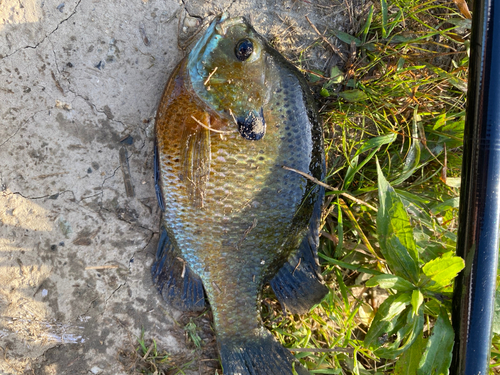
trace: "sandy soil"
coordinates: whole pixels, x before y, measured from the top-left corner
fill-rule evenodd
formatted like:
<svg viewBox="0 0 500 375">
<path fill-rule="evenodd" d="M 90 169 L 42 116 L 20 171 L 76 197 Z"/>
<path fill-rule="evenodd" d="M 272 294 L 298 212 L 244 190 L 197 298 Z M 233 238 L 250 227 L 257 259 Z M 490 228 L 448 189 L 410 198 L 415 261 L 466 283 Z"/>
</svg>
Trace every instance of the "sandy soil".
<svg viewBox="0 0 500 375">
<path fill-rule="evenodd" d="M 156 340 L 160 349 L 185 358 L 198 358 L 184 339 L 181 315 L 162 302 L 152 284 L 149 271 L 156 247 L 159 221 L 152 171 L 152 133 L 156 107 L 170 72 L 184 54 L 195 34 L 216 13 L 227 10 L 232 15 L 247 15 L 256 27 L 291 58 L 318 37 L 305 18 L 306 14 L 323 31 L 327 26 L 343 28 L 344 6 L 327 1 L 283 0 L 186 1 L 162 0 L 0 0 L 0 374 L 122 374 L 135 372 L 122 357 L 132 356 L 142 329 L 146 338 Z M 306 53 L 318 68 L 324 69 L 338 62 L 331 54 L 312 50 Z M 214 373 L 214 370 L 197 370 L 199 362 L 194 361 L 194 373 Z"/>
</svg>

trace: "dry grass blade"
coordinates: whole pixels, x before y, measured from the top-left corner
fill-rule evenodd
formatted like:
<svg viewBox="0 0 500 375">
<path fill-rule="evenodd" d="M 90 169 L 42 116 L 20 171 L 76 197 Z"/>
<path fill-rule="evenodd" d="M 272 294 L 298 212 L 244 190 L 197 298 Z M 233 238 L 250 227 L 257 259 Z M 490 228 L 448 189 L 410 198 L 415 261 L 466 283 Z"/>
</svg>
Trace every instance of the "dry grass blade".
<svg viewBox="0 0 500 375">
<path fill-rule="evenodd" d="M 342 52 L 329 41 L 324 35 L 320 33 L 316 26 L 312 23 L 308 17 L 307 16 L 305 17 L 315 32 L 319 35 L 321 39 L 327 43 L 334 52 L 335 53 L 345 62 L 347 61 L 347 59 Z"/>
<path fill-rule="evenodd" d="M 89 266 L 84 269 L 88 270 L 92 270 L 91 269 L 97 270 L 104 269 L 115 269 L 120 267 L 117 265 L 103 265 L 101 266 Z"/>
<path fill-rule="evenodd" d="M 350 348 L 341 348 L 338 347 L 334 348 L 323 348 L 319 349 L 315 348 L 287 348 L 291 351 L 298 352 L 323 353 L 336 352 L 352 354 L 354 353 L 354 349 Z"/>
<path fill-rule="evenodd" d="M 466 4 L 465 0 L 453 0 L 459 9 L 462 15 L 468 19 L 472 19 L 472 16 L 470 12 L 467 3 Z"/>
<path fill-rule="evenodd" d="M 198 119 L 191 115 L 191 117 L 197 124 L 206 129 L 213 132 L 226 135 L 233 133 L 233 131 L 223 131 L 212 128 L 204 124 L 199 120 Z"/>
<path fill-rule="evenodd" d="M 295 172 L 319 185 L 324 187 L 329 190 L 339 194 L 344 197 L 353 201 L 357 203 L 365 206 L 377 212 L 377 208 L 349 194 L 344 192 L 340 192 L 340 191 L 334 188 L 329 185 L 322 182 L 310 175 L 304 172 L 286 166 L 282 166 L 283 169 Z"/>
</svg>

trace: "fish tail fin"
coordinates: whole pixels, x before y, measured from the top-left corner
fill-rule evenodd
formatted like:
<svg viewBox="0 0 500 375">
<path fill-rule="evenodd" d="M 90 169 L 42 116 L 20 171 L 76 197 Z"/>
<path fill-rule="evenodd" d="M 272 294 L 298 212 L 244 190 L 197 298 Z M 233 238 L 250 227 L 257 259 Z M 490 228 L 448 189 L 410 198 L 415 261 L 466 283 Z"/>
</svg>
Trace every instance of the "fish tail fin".
<svg viewBox="0 0 500 375">
<path fill-rule="evenodd" d="M 199 276 L 188 267 L 176 253 L 174 247 L 169 238 L 165 228 L 162 226 L 160 230 L 160 237 L 155 261 L 152 266 L 151 270 L 153 281 L 156 285 L 158 290 L 165 300 L 178 309 L 184 311 L 202 311 L 205 307 L 205 295 L 202 282 Z"/>
<path fill-rule="evenodd" d="M 231 339 L 226 340 L 218 336 L 219 348 L 224 375 L 296 375 L 311 375 L 290 352 L 280 344 L 268 333 L 256 339 L 242 342 Z"/>
</svg>

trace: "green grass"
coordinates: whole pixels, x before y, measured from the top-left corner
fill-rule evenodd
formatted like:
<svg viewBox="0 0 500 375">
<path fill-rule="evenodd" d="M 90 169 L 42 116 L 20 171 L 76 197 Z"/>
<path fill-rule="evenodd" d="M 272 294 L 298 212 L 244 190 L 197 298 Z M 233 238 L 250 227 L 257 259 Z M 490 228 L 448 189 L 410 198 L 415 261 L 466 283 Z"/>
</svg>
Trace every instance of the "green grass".
<svg viewBox="0 0 500 375">
<path fill-rule="evenodd" d="M 147 337 L 143 328 L 140 337 L 136 337 L 135 347 L 131 349 L 126 347 L 120 350 L 118 358 L 125 371 L 130 374 L 161 375 L 161 374 L 176 375 L 186 374 L 187 370 L 193 371 L 193 364 L 194 360 L 189 356 L 182 354 L 177 354 L 173 355 L 159 348 L 155 339 Z M 195 326 L 184 327 L 190 337 L 192 339 L 192 333 L 195 332 Z"/>
<path fill-rule="evenodd" d="M 459 190 L 468 69 L 468 42 L 471 23 L 453 2 L 438 1 L 383 0 L 373 6 L 354 24 L 361 25 L 352 34 L 332 29 L 323 36 L 329 39 L 339 38 L 347 51 L 355 45 L 355 54 L 345 54 L 343 65 L 331 67 L 325 72 L 308 67 L 304 51 L 302 65 L 321 97 L 320 104 L 324 121 L 328 172 L 325 182 L 335 189 L 327 192 L 320 251 L 324 277 L 331 290 L 323 302 L 304 316 L 287 315 L 274 309 L 264 309 L 265 324 L 287 348 L 302 348 L 294 353 L 314 374 L 446 374 L 450 362 L 453 339 L 450 318 L 453 279 L 464 266 L 463 260 L 455 256 Z M 500 356 L 500 339 L 495 335 L 492 356 L 492 374 Z M 319 36 L 312 48 L 330 48 Z"/>
</svg>

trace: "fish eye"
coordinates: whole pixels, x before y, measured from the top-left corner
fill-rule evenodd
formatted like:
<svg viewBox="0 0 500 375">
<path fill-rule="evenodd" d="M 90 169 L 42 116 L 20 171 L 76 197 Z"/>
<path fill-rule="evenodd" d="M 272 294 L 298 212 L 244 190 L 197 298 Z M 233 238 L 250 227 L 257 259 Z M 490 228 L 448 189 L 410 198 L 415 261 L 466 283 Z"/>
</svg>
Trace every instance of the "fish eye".
<svg viewBox="0 0 500 375">
<path fill-rule="evenodd" d="M 236 44 L 235 51 L 235 56 L 236 56 L 238 60 L 243 61 L 247 60 L 252 54 L 254 50 L 254 47 L 252 41 L 248 39 L 242 39 Z"/>
</svg>

